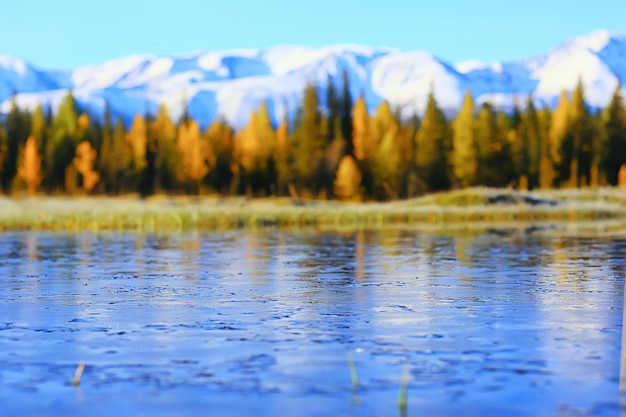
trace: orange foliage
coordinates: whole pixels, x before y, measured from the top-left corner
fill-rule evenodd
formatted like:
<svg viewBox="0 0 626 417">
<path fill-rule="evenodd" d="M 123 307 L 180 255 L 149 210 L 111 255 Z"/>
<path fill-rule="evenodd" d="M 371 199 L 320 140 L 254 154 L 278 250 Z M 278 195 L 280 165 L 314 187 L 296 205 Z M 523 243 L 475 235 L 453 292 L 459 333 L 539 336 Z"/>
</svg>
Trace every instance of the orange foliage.
<svg viewBox="0 0 626 417">
<path fill-rule="evenodd" d="M 83 177 L 83 189 L 88 193 L 90 192 L 100 179 L 100 175 L 93 168 L 97 153 L 88 141 L 82 141 L 77 147 L 76 152 L 76 156 L 74 159 L 74 165 L 76 169 Z"/>
<path fill-rule="evenodd" d="M 140 115 L 135 115 L 131 126 L 127 136 L 127 140 L 130 146 L 131 152 L 131 160 L 133 164 L 133 168 L 135 172 L 138 172 L 145 168 L 146 164 L 147 129 L 145 118 Z"/>
<path fill-rule="evenodd" d="M 618 186 L 622 188 L 626 188 L 626 163 L 622 164 L 618 173 Z"/>
<path fill-rule="evenodd" d="M 359 160 L 370 160 L 373 158 L 374 150 L 374 146 L 370 129 L 370 118 L 363 97 L 359 97 L 354 106 L 353 111 L 353 135 L 352 139 L 353 143 L 355 157 Z"/>
<path fill-rule="evenodd" d="M 342 158 L 336 173 L 336 179 L 334 185 L 334 192 L 339 198 L 346 199 L 358 199 L 360 196 L 360 185 L 362 178 L 362 176 L 356 161 L 351 155 L 347 155 Z"/>
<path fill-rule="evenodd" d="M 209 173 L 209 167 L 207 163 L 209 159 L 210 149 L 202 137 L 198 123 L 194 121 L 189 121 L 180 125 L 178 130 L 177 145 L 181 155 L 182 160 L 183 180 L 187 179 L 193 181 L 200 181 Z"/>
<path fill-rule="evenodd" d="M 30 195 L 34 195 L 38 186 L 42 180 L 41 165 L 41 158 L 38 153 L 37 145 L 35 137 L 31 135 L 27 140 L 24 149 L 23 163 L 18 169 L 18 174 L 26 183 L 29 196 Z"/>
</svg>

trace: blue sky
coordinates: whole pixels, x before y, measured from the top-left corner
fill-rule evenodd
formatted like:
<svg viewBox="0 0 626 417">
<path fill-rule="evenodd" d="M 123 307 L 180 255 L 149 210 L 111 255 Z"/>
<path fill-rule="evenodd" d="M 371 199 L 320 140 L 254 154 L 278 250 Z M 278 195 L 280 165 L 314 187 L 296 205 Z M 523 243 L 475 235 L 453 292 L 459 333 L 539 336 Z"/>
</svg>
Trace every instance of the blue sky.
<svg viewBox="0 0 626 417">
<path fill-rule="evenodd" d="M 546 52 L 568 38 L 600 29 L 626 34 L 626 0 L 474 0 L 316 0 L 92 0 L 0 0 L 0 54 L 10 54 L 23 58 L 40 67 L 65 68 L 94 63 L 125 55 L 141 53 L 164 55 L 178 55 L 197 51 L 257 47 L 264 48 L 281 44 L 295 44 L 318 46 L 339 43 L 353 43 L 374 46 L 390 46 L 405 50 L 424 49 L 452 63 L 468 59 L 477 59 L 486 61 L 515 59 Z"/>
</svg>

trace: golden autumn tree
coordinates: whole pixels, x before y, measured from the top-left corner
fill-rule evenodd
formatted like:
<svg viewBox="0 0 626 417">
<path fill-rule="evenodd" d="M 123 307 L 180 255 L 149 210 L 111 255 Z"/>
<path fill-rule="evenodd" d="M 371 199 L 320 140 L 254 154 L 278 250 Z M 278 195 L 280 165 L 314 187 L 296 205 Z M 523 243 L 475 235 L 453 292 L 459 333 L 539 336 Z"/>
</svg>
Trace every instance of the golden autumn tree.
<svg viewBox="0 0 626 417">
<path fill-rule="evenodd" d="M 355 103 L 353 110 L 353 135 L 352 139 L 354 156 L 358 161 L 371 160 L 373 159 L 374 149 L 375 148 L 371 134 L 370 117 L 364 99 L 361 95 Z"/>
<path fill-rule="evenodd" d="M 509 135 L 511 122 L 509 116 L 503 112 L 496 113 L 491 105 L 483 103 L 476 117 L 475 124 L 475 140 L 477 147 L 478 170 L 477 173 L 477 183 L 481 185 L 500 187 L 506 186 L 516 177 L 513 163 Z"/>
<path fill-rule="evenodd" d="M 345 155 L 341 160 L 338 167 L 334 184 L 334 192 L 337 197 L 344 200 L 354 200 L 361 199 L 361 186 L 362 176 L 355 158 L 351 155 Z"/>
<path fill-rule="evenodd" d="M 115 126 L 109 126 L 104 133 L 100 161 L 100 170 L 107 192 L 118 194 L 126 191 L 128 174 L 128 168 L 130 161 L 130 152 L 126 135 L 125 125 L 119 116 Z"/>
<path fill-rule="evenodd" d="M 563 155 L 569 166 L 569 174 L 568 185 L 575 188 L 585 184 L 588 178 L 585 171 L 585 160 L 590 149 L 589 144 L 590 140 L 589 129 L 589 115 L 585 103 L 583 85 L 579 79 L 578 85 L 573 92 L 568 111 L 568 134 L 566 138 Z"/>
<path fill-rule="evenodd" d="M 96 150 L 91 146 L 90 142 L 85 140 L 78 145 L 76 151 L 76 155 L 74 159 L 74 166 L 82 178 L 82 185 L 84 192 L 89 193 L 100 180 L 100 176 L 94 167 L 97 154 Z"/>
<path fill-rule="evenodd" d="M 253 111 L 247 126 L 238 132 L 234 150 L 235 157 L 242 170 L 241 175 L 242 184 L 249 194 L 267 187 L 273 174 L 269 172 L 270 164 L 270 160 L 273 156 L 275 144 L 275 134 L 272 127 L 268 111 L 267 104 L 263 102 L 258 111 Z"/>
<path fill-rule="evenodd" d="M 373 154 L 369 167 L 370 167 L 371 183 L 370 195 L 377 199 L 383 199 L 396 198 L 399 172 L 401 168 L 398 142 L 399 124 L 391 110 L 389 103 L 384 100 L 376 109 L 374 115 L 370 120 L 370 128 L 372 140 L 374 145 Z"/>
<path fill-rule="evenodd" d="M 187 119 L 180 124 L 178 128 L 176 144 L 180 155 L 181 165 L 179 172 L 178 178 L 180 182 L 188 184 L 188 190 L 194 193 L 199 193 L 204 177 L 209 173 L 209 168 L 207 164 L 209 148 L 200 131 L 199 123 L 191 119 Z"/>
<path fill-rule="evenodd" d="M 552 163 L 555 168 L 555 171 L 559 173 L 559 179 L 561 182 L 565 180 L 563 164 L 563 157 L 562 153 L 563 149 L 563 144 L 567 135 L 568 125 L 568 112 L 569 102 L 566 90 L 562 90 L 559 99 L 557 106 L 552 113 L 549 131 L 549 153 Z"/>
<path fill-rule="evenodd" d="M 461 108 L 457 116 L 452 123 L 452 148 L 451 161 L 454 177 L 460 187 L 468 187 L 476 184 L 478 167 L 477 166 L 478 158 L 474 134 L 474 115 L 475 111 L 474 102 L 471 91 L 467 91 Z"/>
<path fill-rule="evenodd" d="M 76 190 L 78 183 L 78 175 L 79 173 L 74 162 L 76 154 L 76 149 L 79 143 L 88 140 L 91 122 L 90 116 L 86 113 L 81 113 L 77 120 L 77 128 L 75 136 L 75 140 L 76 144 L 72 161 L 66 168 L 65 179 L 65 189 L 67 193 L 72 194 Z"/>
<path fill-rule="evenodd" d="M 353 130 L 352 131 L 352 145 L 353 153 L 358 163 L 363 178 L 362 179 L 366 194 L 370 195 L 373 187 L 372 180 L 371 170 L 374 157 L 375 145 L 371 130 L 371 125 L 370 116 L 368 112 L 364 98 L 361 95 L 356 101 L 353 108 L 352 113 Z"/>
<path fill-rule="evenodd" d="M 34 195 L 42 179 L 41 164 L 42 161 L 38 151 L 37 143 L 35 137 L 32 135 L 28 137 L 23 150 L 23 158 L 21 166 L 18 169 L 18 175 L 23 179 L 27 186 L 28 195 Z"/>
<path fill-rule="evenodd" d="M 317 89 L 313 84 L 308 84 L 305 89 L 302 103 L 296 115 L 293 132 L 290 136 L 289 145 L 290 154 L 289 158 L 290 180 L 290 188 L 295 196 L 298 192 L 302 196 L 312 197 L 318 195 L 321 183 L 319 173 L 323 162 L 325 147 L 325 140 L 327 136 L 327 127 L 320 109 L 320 104 Z"/>
<path fill-rule="evenodd" d="M 618 172 L 617 179 L 617 186 L 621 188 L 626 188 L 626 163 L 622 164 Z"/>
<path fill-rule="evenodd" d="M 147 127 L 145 118 L 137 113 L 133 119 L 131 126 L 127 134 L 127 139 L 130 150 L 130 164 L 129 168 L 131 172 L 131 176 L 136 182 L 147 165 L 146 153 L 147 149 Z"/>
<path fill-rule="evenodd" d="M 429 191 L 435 191 L 449 188 L 450 184 L 450 172 L 448 158 L 451 143 L 449 129 L 447 121 L 443 112 L 437 105 L 433 91 L 428 96 L 426 109 L 421 126 L 415 137 L 416 145 L 416 155 L 415 160 L 419 175 L 426 184 Z"/>
<path fill-rule="evenodd" d="M 386 127 L 382 137 L 379 141 L 372 166 L 373 186 L 373 196 L 378 199 L 397 199 L 397 191 L 401 165 L 401 159 L 400 150 L 398 144 L 398 124 L 392 121 L 392 124 Z"/>
</svg>

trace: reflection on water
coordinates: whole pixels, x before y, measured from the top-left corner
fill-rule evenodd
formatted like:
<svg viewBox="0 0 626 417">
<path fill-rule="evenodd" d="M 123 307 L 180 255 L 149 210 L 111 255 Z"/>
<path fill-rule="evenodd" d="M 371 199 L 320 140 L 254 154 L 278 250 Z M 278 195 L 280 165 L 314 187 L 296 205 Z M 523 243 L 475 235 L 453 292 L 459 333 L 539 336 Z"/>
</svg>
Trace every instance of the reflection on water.
<svg viewBox="0 0 626 417">
<path fill-rule="evenodd" d="M 409 367 L 408 415 L 490 415 L 545 416 L 615 415 L 620 413 L 618 389 L 626 239 L 559 236 L 523 233 L 487 233 L 471 237 L 436 235 L 397 230 L 334 233 L 268 232 L 190 233 L 169 235 L 4 233 L 0 246 L 0 399 L 10 415 L 52 414 L 61 415 L 191 415 L 205 414 L 222 415 L 398 415 L 397 401 L 402 368 Z M 354 393 L 346 353 L 352 353 L 360 386 Z M 79 361 L 87 365 L 78 391 L 70 384 Z"/>
</svg>

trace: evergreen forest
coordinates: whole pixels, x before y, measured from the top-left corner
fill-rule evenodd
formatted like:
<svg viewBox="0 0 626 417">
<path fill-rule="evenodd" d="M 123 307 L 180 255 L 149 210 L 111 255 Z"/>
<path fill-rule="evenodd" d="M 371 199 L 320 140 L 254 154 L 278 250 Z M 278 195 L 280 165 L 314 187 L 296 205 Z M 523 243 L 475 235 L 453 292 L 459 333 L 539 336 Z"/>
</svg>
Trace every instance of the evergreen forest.
<svg viewBox="0 0 626 417">
<path fill-rule="evenodd" d="M 586 105 L 582 82 L 570 93 L 563 91 L 555 108 L 536 108 L 532 96 L 523 97 L 511 112 L 501 112 L 488 103 L 478 105 L 469 90 L 459 111 L 453 118 L 447 118 L 431 92 L 423 116 L 405 120 L 385 101 L 369 113 L 363 97 L 351 97 L 348 78 L 344 73 L 342 86 L 335 86 L 330 78 L 322 96 L 314 85 L 307 86 L 295 117 L 273 125 L 265 103 L 251 114 L 247 126 L 236 131 L 223 120 L 214 120 L 205 130 L 187 114 L 173 121 L 164 105 L 156 115 L 135 115 L 130 124 L 107 109 L 101 116 L 79 108 L 70 91 L 56 112 L 39 106 L 33 111 L 22 110 L 14 103 L 0 125 L 0 186 L 4 194 L 99 195 L 142 194 L 208 194 L 354 200 L 389 200 L 410 198 L 432 192 L 478 186 L 515 188 L 521 190 L 543 188 L 618 185 L 620 169 L 626 161 L 626 108 L 618 85 L 610 103 L 604 109 L 593 109 Z"/>
</svg>

